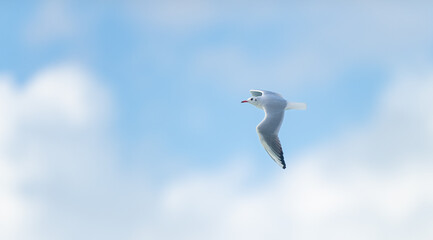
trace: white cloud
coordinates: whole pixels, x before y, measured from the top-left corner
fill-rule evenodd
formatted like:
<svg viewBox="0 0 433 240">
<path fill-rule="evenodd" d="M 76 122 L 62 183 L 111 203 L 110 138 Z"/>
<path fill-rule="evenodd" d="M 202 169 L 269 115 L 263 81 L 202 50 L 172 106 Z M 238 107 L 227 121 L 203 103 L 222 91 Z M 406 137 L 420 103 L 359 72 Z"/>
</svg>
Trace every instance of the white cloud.
<svg viewBox="0 0 433 240">
<path fill-rule="evenodd" d="M 0 113 L 2 117 L 0 121 L 0 209 L 0 239 L 49 239 L 43 236 L 51 231 L 56 236 L 56 231 L 49 229 L 43 229 L 44 221 L 54 221 L 52 211 L 60 202 L 49 203 L 57 197 L 64 197 L 61 189 L 68 189 L 69 193 L 74 194 L 78 192 L 85 194 L 102 176 L 106 175 L 112 163 L 109 150 L 104 149 L 109 142 L 104 141 L 101 133 L 108 121 L 104 119 L 109 115 L 109 100 L 107 92 L 97 84 L 96 79 L 81 66 L 74 64 L 64 64 L 48 68 L 38 73 L 23 86 L 17 85 L 11 77 L 4 75 L 0 78 Z"/>
<path fill-rule="evenodd" d="M 16 239 L 22 225 L 25 220 L 31 213 L 28 205 L 20 195 L 19 190 L 19 171 L 8 154 L 9 152 L 10 142 L 13 137 L 16 124 L 16 108 L 14 98 L 15 92 L 12 86 L 12 81 L 10 77 L 5 75 L 0 75 L 0 115 L 2 116 L 0 120 L 0 238 L 5 239 Z"/>
<path fill-rule="evenodd" d="M 23 107 L 22 114 L 28 115 L 33 121 L 38 118 L 45 122 L 51 118 L 59 118 L 63 122 L 67 121 L 70 125 L 83 126 L 93 125 L 91 121 L 98 121 L 100 117 L 105 116 L 108 110 L 103 103 L 108 101 L 106 94 L 103 89 L 98 89 L 95 83 L 94 77 L 81 67 L 72 65 L 63 65 L 44 70 L 36 74 L 29 84 L 21 94 L 22 96 L 20 100 Z M 37 108 L 33 107 L 36 104 Z"/>
<path fill-rule="evenodd" d="M 10 162 L 10 161 L 4 153 L 4 148 L 0 154 L 0 239 L 16 239 L 26 219 L 27 218 L 32 215 L 29 205 L 20 195 L 19 190 L 19 181 L 16 175 L 17 170 Z"/>
</svg>

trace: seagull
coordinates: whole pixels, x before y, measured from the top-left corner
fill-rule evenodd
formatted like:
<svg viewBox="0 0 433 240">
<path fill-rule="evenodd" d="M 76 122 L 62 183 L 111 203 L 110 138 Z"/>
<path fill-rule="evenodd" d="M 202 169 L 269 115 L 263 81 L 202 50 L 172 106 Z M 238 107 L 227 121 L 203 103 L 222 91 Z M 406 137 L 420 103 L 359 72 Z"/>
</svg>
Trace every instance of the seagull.
<svg viewBox="0 0 433 240">
<path fill-rule="evenodd" d="M 278 165 L 284 169 L 286 168 L 282 149 L 278 134 L 280 128 L 284 117 L 285 110 L 293 109 L 304 110 L 306 109 L 306 103 L 296 103 L 287 101 L 279 94 L 274 92 L 262 90 L 250 90 L 252 97 L 240 103 L 249 103 L 265 111 L 265 118 L 257 125 L 256 129 L 261 143 L 270 156 Z"/>
</svg>

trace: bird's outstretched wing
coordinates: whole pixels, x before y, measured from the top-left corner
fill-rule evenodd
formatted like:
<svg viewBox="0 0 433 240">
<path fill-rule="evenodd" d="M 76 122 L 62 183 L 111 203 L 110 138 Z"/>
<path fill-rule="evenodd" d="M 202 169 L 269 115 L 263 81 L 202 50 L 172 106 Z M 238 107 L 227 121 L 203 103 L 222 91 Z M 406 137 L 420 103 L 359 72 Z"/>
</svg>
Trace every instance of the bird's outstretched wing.
<svg viewBox="0 0 433 240">
<path fill-rule="evenodd" d="M 282 122 L 284 117 L 284 110 L 275 111 L 269 111 L 265 108 L 265 117 L 261 123 L 257 127 L 257 132 L 261 143 L 264 147 L 267 152 L 275 162 L 280 165 L 284 170 L 286 166 L 280 141 L 278 137 L 278 133 Z"/>
</svg>

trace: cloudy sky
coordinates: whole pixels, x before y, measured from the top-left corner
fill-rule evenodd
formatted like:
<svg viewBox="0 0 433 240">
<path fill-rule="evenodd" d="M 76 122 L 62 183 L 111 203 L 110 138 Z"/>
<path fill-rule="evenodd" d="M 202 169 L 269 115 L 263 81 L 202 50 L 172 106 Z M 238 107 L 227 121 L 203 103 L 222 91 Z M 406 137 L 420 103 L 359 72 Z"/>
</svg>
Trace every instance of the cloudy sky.
<svg viewBox="0 0 433 240">
<path fill-rule="evenodd" d="M 265 239 L 328 240 L 359 239 L 433 239 L 433 48 L 433 4 L 422 1 L 264 1 L 169 0 L 153 1 L 81 1 L 47 0 L 43 1 L 1 1 L 0 10 L 0 238 L 9 240 L 144 239 Z M 260 144 L 254 128 L 263 119 L 263 113 L 252 106 L 239 103 L 250 95 L 249 89 L 265 89 L 279 92 L 288 100 L 308 103 L 308 111 L 288 111 L 279 135 L 285 152 L 287 169 L 283 170 L 271 160 Z"/>
</svg>

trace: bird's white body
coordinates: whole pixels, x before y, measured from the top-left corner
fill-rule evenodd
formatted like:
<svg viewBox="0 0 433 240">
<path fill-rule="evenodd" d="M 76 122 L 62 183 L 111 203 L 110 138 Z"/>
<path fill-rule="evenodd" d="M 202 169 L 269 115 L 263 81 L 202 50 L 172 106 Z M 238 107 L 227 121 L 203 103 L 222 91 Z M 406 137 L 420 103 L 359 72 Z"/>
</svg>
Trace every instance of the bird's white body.
<svg viewBox="0 0 433 240">
<path fill-rule="evenodd" d="M 274 92 L 261 90 L 250 90 L 252 97 L 242 102 L 247 102 L 265 111 L 265 118 L 259 124 L 256 129 L 260 140 L 265 149 L 274 161 L 284 169 L 286 166 L 280 141 L 278 135 L 284 116 L 285 110 L 294 109 L 306 110 L 306 103 L 294 103 L 288 102 L 279 94 Z"/>
</svg>

